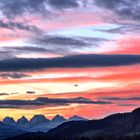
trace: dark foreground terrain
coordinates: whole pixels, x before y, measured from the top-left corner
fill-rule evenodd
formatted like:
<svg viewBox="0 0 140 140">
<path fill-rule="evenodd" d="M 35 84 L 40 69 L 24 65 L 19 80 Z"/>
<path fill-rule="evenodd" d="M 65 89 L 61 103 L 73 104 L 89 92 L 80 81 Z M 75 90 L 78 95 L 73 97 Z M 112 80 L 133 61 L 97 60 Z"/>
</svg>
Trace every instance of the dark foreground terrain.
<svg viewBox="0 0 140 140">
<path fill-rule="evenodd" d="M 45 134 L 40 133 L 36 133 L 36 134 L 31 133 L 29 134 L 23 135 L 11 138 L 5 139 L 8 140 L 140 140 L 140 135 L 126 136 L 121 136 L 117 137 L 119 136 L 108 135 L 93 137 L 92 138 L 86 137 L 74 137 L 76 138 L 72 137 L 67 138 L 69 137 L 57 138 L 56 136 L 55 138 L 49 137 Z"/>
<path fill-rule="evenodd" d="M 100 120 L 84 121 L 73 121 L 64 123 L 61 125 L 53 129 L 46 133 L 39 133 L 41 132 L 35 133 L 29 133 L 10 138 L 5 139 L 8 140 L 140 140 L 140 108 L 138 108 L 136 109 L 130 113 L 124 113 L 116 114 L 112 115 Z"/>
</svg>

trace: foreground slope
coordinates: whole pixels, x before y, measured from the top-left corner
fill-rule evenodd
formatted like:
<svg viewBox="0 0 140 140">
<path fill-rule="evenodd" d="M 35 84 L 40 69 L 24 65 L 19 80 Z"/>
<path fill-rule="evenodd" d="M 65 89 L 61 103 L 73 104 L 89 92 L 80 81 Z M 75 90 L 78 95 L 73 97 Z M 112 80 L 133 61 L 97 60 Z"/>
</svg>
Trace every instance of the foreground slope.
<svg viewBox="0 0 140 140">
<path fill-rule="evenodd" d="M 65 136 L 70 137 L 80 137 L 84 136 L 87 137 L 94 137 L 106 135 L 114 135 L 119 136 L 130 135 L 139 134 L 140 132 L 140 108 L 136 109 L 133 112 L 129 113 L 116 114 L 112 115 L 100 120 L 84 121 L 71 122 L 65 123 L 61 125 L 56 128 L 49 131 L 48 134 L 50 137 L 54 137 L 58 136 L 61 138 Z"/>
</svg>

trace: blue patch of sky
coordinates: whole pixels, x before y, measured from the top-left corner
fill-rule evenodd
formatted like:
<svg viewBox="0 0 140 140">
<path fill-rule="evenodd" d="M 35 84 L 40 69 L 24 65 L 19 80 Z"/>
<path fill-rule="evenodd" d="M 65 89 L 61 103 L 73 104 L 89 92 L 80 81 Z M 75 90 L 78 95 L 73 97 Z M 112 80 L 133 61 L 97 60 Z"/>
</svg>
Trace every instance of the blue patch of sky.
<svg viewBox="0 0 140 140">
<path fill-rule="evenodd" d="M 58 30 L 54 32 L 51 32 L 50 35 L 55 35 L 68 36 L 89 37 L 99 38 L 103 38 L 109 40 L 113 40 L 113 39 L 118 37 L 120 35 L 118 34 L 111 33 L 105 32 L 104 32 L 105 30 L 114 29 L 120 27 L 119 25 L 115 24 L 106 24 L 108 25 L 93 26 L 87 27 L 73 28 L 62 30 Z"/>
</svg>

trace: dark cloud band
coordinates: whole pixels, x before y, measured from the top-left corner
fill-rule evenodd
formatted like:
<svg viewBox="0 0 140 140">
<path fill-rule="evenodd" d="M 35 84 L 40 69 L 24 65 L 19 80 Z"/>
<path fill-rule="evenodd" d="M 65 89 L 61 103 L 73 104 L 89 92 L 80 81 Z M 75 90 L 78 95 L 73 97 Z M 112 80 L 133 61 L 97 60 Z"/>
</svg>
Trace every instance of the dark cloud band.
<svg viewBox="0 0 140 140">
<path fill-rule="evenodd" d="M 92 54 L 88 54 L 86 55 L 74 55 L 62 57 L 52 58 L 35 58 L 37 59 L 30 58 L 32 59 L 26 58 L 17 58 L 2 60 L 0 62 L 0 71 L 25 71 L 42 69 L 51 68 L 75 68 L 94 67 L 102 67 L 117 66 L 130 65 L 135 64 L 139 64 L 140 62 L 140 55 L 106 55 Z"/>
<path fill-rule="evenodd" d="M 130 97 L 126 98 L 114 97 L 107 97 L 103 98 L 100 98 L 104 100 L 109 100 L 114 101 L 112 100 L 117 101 L 140 101 L 140 97 Z"/>
<path fill-rule="evenodd" d="M 102 104 L 100 105 L 105 104 L 111 104 L 111 102 L 97 101 L 93 101 L 89 99 L 81 97 L 75 98 L 50 98 L 40 97 L 34 100 L 0 100 L 0 108 L 32 108 L 34 106 L 43 106 L 45 105 L 49 107 L 50 106 L 57 106 L 66 105 L 66 106 L 70 104 Z"/>
<path fill-rule="evenodd" d="M 0 78 L 5 78 L 10 79 L 8 78 L 14 79 L 18 79 L 22 78 L 29 77 L 29 75 L 24 73 L 16 72 L 3 72 L 1 73 L 0 74 Z"/>
<path fill-rule="evenodd" d="M 10 94 L 8 93 L 0 93 L 0 96 L 8 96 Z"/>
</svg>

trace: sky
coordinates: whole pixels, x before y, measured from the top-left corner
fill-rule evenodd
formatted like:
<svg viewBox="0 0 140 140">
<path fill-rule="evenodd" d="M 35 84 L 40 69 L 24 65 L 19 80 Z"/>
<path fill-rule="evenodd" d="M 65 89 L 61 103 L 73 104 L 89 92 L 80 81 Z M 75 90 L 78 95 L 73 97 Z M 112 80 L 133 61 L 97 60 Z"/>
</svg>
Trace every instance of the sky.
<svg viewBox="0 0 140 140">
<path fill-rule="evenodd" d="M 140 0 L 8 0 L 0 0 L 0 120 L 7 116 L 13 117 L 16 120 L 24 115 L 29 119 L 36 114 L 43 114 L 50 119 L 57 114 L 62 115 L 67 118 L 74 115 L 77 115 L 91 119 L 95 119 L 102 118 L 113 113 L 122 112 L 127 112 L 139 107 L 140 103 L 140 13 Z"/>
</svg>

